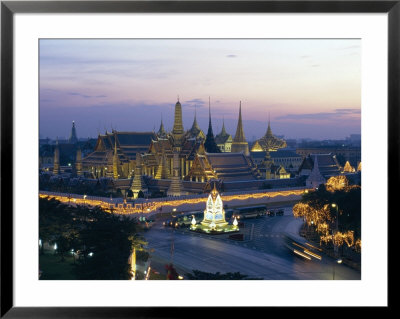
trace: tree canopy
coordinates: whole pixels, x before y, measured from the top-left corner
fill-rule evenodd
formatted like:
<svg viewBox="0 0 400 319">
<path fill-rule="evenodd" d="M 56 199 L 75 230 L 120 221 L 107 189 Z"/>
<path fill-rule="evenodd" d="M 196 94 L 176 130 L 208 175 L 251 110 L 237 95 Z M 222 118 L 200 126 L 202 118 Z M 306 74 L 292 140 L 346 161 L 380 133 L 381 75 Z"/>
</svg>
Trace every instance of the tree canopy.
<svg viewBox="0 0 400 319">
<path fill-rule="evenodd" d="M 321 185 L 316 191 L 312 191 L 304 194 L 301 201 L 293 207 L 293 212 L 296 217 L 302 217 L 308 225 L 314 225 L 317 231 L 320 235 L 321 241 L 328 242 L 334 240 L 339 246 L 345 243 L 349 246 L 361 246 L 361 187 L 354 185 L 350 186 L 343 175 L 341 178 L 331 179 L 327 181 L 326 185 Z M 336 225 L 338 230 L 336 233 Z"/>
<path fill-rule="evenodd" d="M 57 251 L 62 260 L 64 255 L 72 250 L 77 253 L 78 258 L 75 270 L 77 278 L 87 280 L 102 280 L 107 279 L 114 280 L 131 278 L 129 258 L 136 243 L 141 240 L 138 234 L 140 227 L 136 219 L 105 212 L 100 207 L 92 208 L 81 206 L 76 207 L 61 203 L 54 199 L 39 198 L 39 236 L 42 241 L 57 245 Z"/>
</svg>

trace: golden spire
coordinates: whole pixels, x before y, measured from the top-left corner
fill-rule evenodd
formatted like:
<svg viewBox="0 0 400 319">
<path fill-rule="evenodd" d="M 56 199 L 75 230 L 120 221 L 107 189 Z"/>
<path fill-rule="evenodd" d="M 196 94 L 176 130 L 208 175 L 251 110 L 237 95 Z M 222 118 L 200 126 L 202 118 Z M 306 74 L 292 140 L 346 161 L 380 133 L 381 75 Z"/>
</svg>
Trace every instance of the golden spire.
<svg viewBox="0 0 400 319">
<path fill-rule="evenodd" d="M 211 193 L 213 200 L 215 200 L 218 194 L 218 192 L 216 188 L 216 182 L 214 182 L 214 185 L 212 190 Z"/>
<path fill-rule="evenodd" d="M 174 141 L 174 145 L 178 147 L 180 147 L 181 146 L 183 137 L 184 131 L 182 120 L 182 107 L 179 101 L 179 97 L 178 96 L 178 100 L 175 106 L 174 126 L 173 127 L 172 134 Z"/>
<path fill-rule="evenodd" d="M 240 100 L 239 116 L 237 128 L 236 133 L 234 138 L 234 142 L 238 142 L 242 143 L 246 142 L 246 140 L 244 132 L 242 123 L 241 106 L 241 102 Z"/>
<path fill-rule="evenodd" d="M 268 126 L 266 134 L 266 136 L 273 136 L 272 131 L 270 125 L 270 114 L 269 112 Z"/>
</svg>

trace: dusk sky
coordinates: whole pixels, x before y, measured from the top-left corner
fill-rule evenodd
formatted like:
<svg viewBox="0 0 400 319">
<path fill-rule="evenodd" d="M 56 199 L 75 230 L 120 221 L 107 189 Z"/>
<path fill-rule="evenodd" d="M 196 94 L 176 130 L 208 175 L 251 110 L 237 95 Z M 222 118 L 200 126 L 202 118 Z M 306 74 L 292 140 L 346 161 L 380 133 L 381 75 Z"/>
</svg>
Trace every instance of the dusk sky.
<svg viewBox="0 0 400 319">
<path fill-rule="evenodd" d="M 238 117 L 239 101 L 242 101 L 243 126 L 247 140 L 259 138 L 266 133 L 269 114 L 273 133 L 288 138 L 343 139 L 351 134 L 361 134 L 361 41 L 357 40 L 239 39 L 232 40 L 220 39 L 170 40 L 166 39 L 118 40 L 56 40 L 40 40 L 40 137 L 68 138 L 73 120 L 76 124 L 78 138 L 94 137 L 113 128 L 120 131 L 157 131 L 162 117 L 166 130 L 172 129 L 175 104 L 178 94 L 182 105 L 184 129 L 188 129 L 192 126 L 195 109 L 200 127 L 207 133 L 208 119 L 208 99 L 210 95 L 214 134 L 219 133 L 224 118 L 227 131 L 234 136 Z"/>
</svg>

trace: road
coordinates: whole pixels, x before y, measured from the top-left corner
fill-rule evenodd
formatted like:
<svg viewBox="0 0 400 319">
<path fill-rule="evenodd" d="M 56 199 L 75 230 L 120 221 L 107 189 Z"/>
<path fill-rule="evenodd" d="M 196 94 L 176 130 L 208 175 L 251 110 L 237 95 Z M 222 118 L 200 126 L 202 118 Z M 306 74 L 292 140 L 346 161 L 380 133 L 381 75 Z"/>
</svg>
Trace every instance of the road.
<svg viewBox="0 0 400 319">
<path fill-rule="evenodd" d="M 301 225 L 302 221 L 294 218 L 291 211 L 291 207 L 286 207 L 284 216 L 266 217 L 246 220 L 244 230 L 246 241 L 238 242 L 216 236 L 212 237 L 192 232 L 163 227 L 161 222 L 157 222 L 145 235 L 150 247 L 154 249 L 153 255 L 155 260 L 161 260 L 172 262 L 182 272 L 190 272 L 195 269 L 212 273 L 239 272 L 253 278 L 273 280 L 320 280 L 333 279 L 333 273 L 336 280 L 346 280 L 361 279 L 361 273 L 342 264 L 336 264 L 333 259 L 323 255 L 322 260 L 306 260 L 295 255 L 284 246 L 283 236 L 286 232 L 298 236 L 298 230 Z M 173 254 L 170 253 L 173 245 Z"/>
</svg>

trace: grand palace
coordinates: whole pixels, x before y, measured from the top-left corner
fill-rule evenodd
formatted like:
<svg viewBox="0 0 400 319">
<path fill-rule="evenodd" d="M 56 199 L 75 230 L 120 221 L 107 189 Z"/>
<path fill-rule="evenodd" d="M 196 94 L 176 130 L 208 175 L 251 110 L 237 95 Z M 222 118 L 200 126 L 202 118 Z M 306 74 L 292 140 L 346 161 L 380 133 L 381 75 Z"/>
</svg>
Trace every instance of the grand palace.
<svg viewBox="0 0 400 319">
<path fill-rule="evenodd" d="M 174 123 L 171 132 L 166 132 L 162 119 L 157 132 L 123 132 L 114 130 L 98 135 L 93 151 L 83 156 L 79 145 L 74 148 L 76 153 L 74 166 L 71 171 L 76 177 L 96 180 L 106 178 L 113 181 L 114 187 L 118 187 L 126 192 L 130 190 L 135 198 L 141 192 L 145 193 L 157 189 L 169 197 L 202 192 L 214 181 L 232 190 L 248 187 L 250 182 L 253 187 L 261 187 L 267 180 L 272 185 L 296 186 L 303 175 L 316 176 L 320 179 L 326 178 L 320 171 L 312 172 L 313 168 L 323 171 L 323 166 L 316 164 L 321 157 L 325 163 L 329 162 L 330 172 L 343 173 L 343 169 L 332 154 L 328 154 L 324 157 L 319 156 L 309 157 L 297 155 L 293 152 L 280 150 L 287 147 L 286 141 L 275 136 L 272 132 L 269 120 L 265 135 L 253 143 L 250 148 L 244 133 L 242 119 L 242 104 L 239 104 L 237 127 L 234 137 L 227 133 L 224 122 L 220 133 L 214 136 L 212 125 L 211 108 L 209 103 L 209 121 L 207 135 L 202 131 L 197 122 L 195 113 L 191 128 L 185 131 L 182 119 L 182 106 L 178 98 L 174 110 Z M 52 175 L 61 175 L 68 170 L 60 165 L 61 146 L 57 141 L 53 154 Z M 77 145 L 75 124 L 74 122 L 68 145 Z"/>
</svg>

